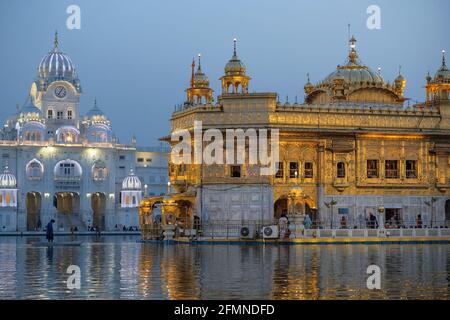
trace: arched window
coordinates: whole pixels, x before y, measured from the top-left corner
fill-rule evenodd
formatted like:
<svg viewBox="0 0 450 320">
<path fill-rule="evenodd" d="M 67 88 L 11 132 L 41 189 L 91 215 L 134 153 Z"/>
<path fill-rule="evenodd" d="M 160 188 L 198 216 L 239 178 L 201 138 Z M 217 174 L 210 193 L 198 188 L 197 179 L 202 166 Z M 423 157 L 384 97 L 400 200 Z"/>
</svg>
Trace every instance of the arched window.
<svg viewBox="0 0 450 320">
<path fill-rule="evenodd" d="M 23 139 L 26 141 L 42 141 L 44 137 L 44 133 L 46 129 L 45 125 L 43 123 L 36 121 L 30 121 L 26 123 L 25 122 L 24 128 L 23 126 L 22 133 Z"/>
<path fill-rule="evenodd" d="M 108 175 L 108 169 L 103 161 L 97 161 L 92 167 L 92 176 L 94 181 L 102 181 L 107 179 Z"/>
<path fill-rule="evenodd" d="M 68 160 L 63 160 L 58 162 L 55 166 L 54 171 L 54 175 L 57 177 L 62 177 L 66 178 L 73 177 L 81 177 L 82 173 L 82 169 L 79 163 L 78 162 L 73 160 L 67 159 Z"/>
<path fill-rule="evenodd" d="M 78 142 L 78 137 L 80 133 L 75 127 L 69 126 L 65 126 L 58 128 L 56 132 L 57 140 L 58 142 L 67 143 L 73 143 Z"/>
<path fill-rule="evenodd" d="M 53 109 L 48 109 L 47 112 L 47 119 L 53 119 Z"/>
<path fill-rule="evenodd" d="M 345 163 L 343 162 L 338 162 L 337 165 L 337 177 L 340 178 L 345 178 L 346 175 L 345 170 Z"/>
<path fill-rule="evenodd" d="M 42 163 L 38 160 L 36 159 L 32 159 L 26 166 L 26 174 L 28 179 L 31 180 L 38 180 L 42 179 L 44 171 L 44 167 Z"/>
<path fill-rule="evenodd" d="M 106 142 L 110 141 L 110 129 L 107 125 L 99 123 L 98 122 L 97 124 L 90 126 L 87 131 L 87 137 L 89 142 Z"/>
</svg>

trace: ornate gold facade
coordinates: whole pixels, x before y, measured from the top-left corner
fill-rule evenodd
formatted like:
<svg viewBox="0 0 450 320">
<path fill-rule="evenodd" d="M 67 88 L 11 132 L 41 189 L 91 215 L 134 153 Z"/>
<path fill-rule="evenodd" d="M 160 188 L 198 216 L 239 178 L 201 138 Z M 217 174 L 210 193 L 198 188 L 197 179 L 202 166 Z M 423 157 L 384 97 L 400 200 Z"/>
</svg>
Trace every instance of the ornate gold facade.
<svg viewBox="0 0 450 320">
<path fill-rule="evenodd" d="M 180 216 L 187 204 L 189 216 L 196 215 L 205 220 L 251 220 L 276 218 L 284 212 L 292 215 L 310 213 L 318 225 L 338 224 L 343 214 L 351 227 L 361 225 L 369 213 L 380 214 L 383 222 L 395 218 L 397 224 L 414 223 L 417 215 L 421 214 L 426 224 L 442 225 L 450 221 L 450 102 L 449 98 L 450 74 L 443 58 L 441 67 L 434 78 L 427 78 L 426 102 L 409 107 L 403 107 L 406 80 L 400 73 L 391 85 L 381 75 L 361 63 L 356 52 L 356 41 L 353 37 L 350 41 L 348 63 L 339 67 L 324 80 L 313 85 L 309 80 L 305 87 L 305 103 L 299 104 L 279 103 L 276 93 L 248 93 L 248 78 L 244 65 L 237 57 L 235 50 L 222 78 L 222 94 L 218 96 L 217 103 L 188 103 L 171 115 L 171 132 L 183 129 L 193 130 L 195 121 L 202 121 L 203 130 L 214 128 L 224 131 L 229 128 L 268 128 L 279 129 L 280 135 L 278 173 L 273 176 L 261 176 L 256 165 L 243 164 L 240 168 L 240 177 L 234 176 L 231 165 L 197 165 L 168 163 L 172 191 L 162 203 L 169 201 L 175 202 L 187 195 L 184 205 L 174 207 Z M 247 80 L 235 86 L 227 77 L 243 77 Z M 141 213 L 153 204 L 156 199 L 148 199 L 143 202 Z M 170 141 L 170 136 L 162 139 Z"/>
</svg>

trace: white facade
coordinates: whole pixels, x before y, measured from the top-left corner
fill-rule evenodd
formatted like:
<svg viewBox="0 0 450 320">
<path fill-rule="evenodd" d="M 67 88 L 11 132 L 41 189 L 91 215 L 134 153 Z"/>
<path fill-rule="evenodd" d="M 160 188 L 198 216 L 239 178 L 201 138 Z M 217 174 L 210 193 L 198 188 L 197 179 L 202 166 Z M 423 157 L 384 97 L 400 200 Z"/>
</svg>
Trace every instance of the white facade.
<svg viewBox="0 0 450 320">
<path fill-rule="evenodd" d="M 74 65 L 69 57 L 60 51 L 56 36 L 54 48 L 42 58 L 36 79 L 32 83 L 29 96 L 25 104 L 14 114 L 8 118 L 0 132 L 0 173 L 8 165 L 6 174 L 12 175 L 16 180 L 16 186 L 0 187 L 0 231 L 21 231 L 42 229 L 51 219 L 56 219 L 55 229 L 68 231 L 71 226 L 75 226 L 80 230 L 85 230 L 90 226 L 98 226 L 102 230 L 114 230 L 118 227 L 138 226 L 137 208 L 143 192 L 143 186 L 132 190 L 136 201 L 124 208 L 121 200 L 122 184 L 128 177 L 130 171 L 135 170 L 136 158 L 135 138 L 130 144 L 119 144 L 113 135 L 110 121 L 95 103 L 86 115 L 82 116 L 79 111 L 79 103 L 82 90 Z M 5 205 L 7 200 L 12 204 L 13 197 L 16 205 Z"/>
</svg>

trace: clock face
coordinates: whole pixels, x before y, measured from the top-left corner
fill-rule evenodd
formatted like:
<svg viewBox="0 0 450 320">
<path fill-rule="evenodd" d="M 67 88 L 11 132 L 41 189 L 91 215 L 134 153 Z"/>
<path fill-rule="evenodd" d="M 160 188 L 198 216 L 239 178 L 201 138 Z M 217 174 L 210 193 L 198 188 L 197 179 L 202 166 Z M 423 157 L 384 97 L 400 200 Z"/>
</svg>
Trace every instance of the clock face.
<svg viewBox="0 0 450 320">
<path fill-rule="evenodd" d="M 57 86 L 54 91 L 56 97 L 61 98 L 61 99 L 65 97 L 67 94 L 67 89 L 63 86 Z"/>
</svg>

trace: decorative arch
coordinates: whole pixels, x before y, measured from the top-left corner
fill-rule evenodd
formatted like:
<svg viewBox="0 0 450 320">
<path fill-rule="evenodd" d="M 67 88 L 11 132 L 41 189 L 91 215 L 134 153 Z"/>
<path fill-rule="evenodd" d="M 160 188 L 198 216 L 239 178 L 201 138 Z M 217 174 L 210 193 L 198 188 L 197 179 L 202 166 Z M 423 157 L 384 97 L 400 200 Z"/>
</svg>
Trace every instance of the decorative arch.
<svg viewBox="0 0 450 320">
<path fill-rule="evenodd" d="M 44 138 L 46 127 L 44 124 L 38 121 L 28 121 L 28 122 L 24 124 L 22 131 L 22 136 L 25 141 L 40 141 L 44 140 Z"/>
<path fill-rule="evenodd" d="M 306 103 L 311 104 L 320 104 L 329 103 L 330 101 L 330 97 L 326 90 L 321 89 L 311 92 L 306 98 Z"/>
<path fill-rule="evenodd" d="M 35 158 L 34 158 L 26 164 L 26 175 L 29 180 L 41 180 L 44 174 L 44 166 L 42 162 Z"/>
<path fill-rule="evenodd" d="M 56 176 L 69 177 L 81 177 L 82 175 L 82 168 L 80 164 L 77 161 L 69 159 L 65 159 L 67 160 L 62 160 L 56 163 L 55 167 L 54 168 L 54 175 Z"/>
<path fill-rule="evenodd" d="M 360 102 L 365 101 L 363 102 L 385 103 L 394 103 L 400 101 L 400 99 L 398 95 L 391 91 L 383 88 L 370 88 L 364 87 L 353 90 L 348 93 L 347 100 L 350 101 Z"/>
<path fill-rule="evenodd" d="M 87 129 L 87 137 L 89 142 L 106 142 L 110 141 L 110 135 L 111 135 L 110 131 L 111 131 L 109 126 L 105 124 L 101 123 L 97 123 L 92 125 Z"/>
<path fill-rule="evenodd" d="M 109 171 L 107 167 L 105 162 L 101 161 L 96 161 L 91 168 L 92 178 L 95 181 L 103 181 L 107 179 L 109 174 Z"/>
<path fill-rule="evenodd" d="M 64 126 L 57 129 L 56 132 L 57 141 L 60 142 L 67 143 L 71 143 L 78 142 L 78 138 L 80 134 L 79 130 L 76 128 L 72 126 Z"/>
</svg>

